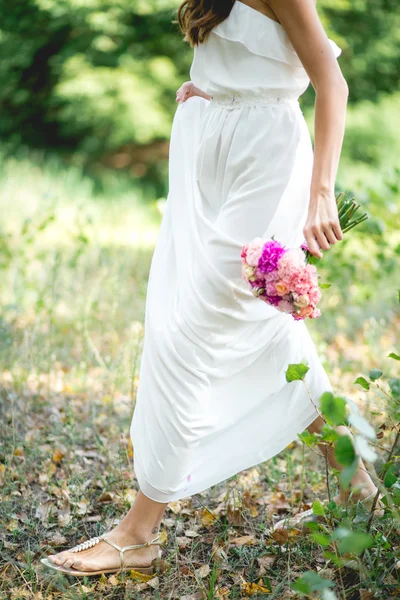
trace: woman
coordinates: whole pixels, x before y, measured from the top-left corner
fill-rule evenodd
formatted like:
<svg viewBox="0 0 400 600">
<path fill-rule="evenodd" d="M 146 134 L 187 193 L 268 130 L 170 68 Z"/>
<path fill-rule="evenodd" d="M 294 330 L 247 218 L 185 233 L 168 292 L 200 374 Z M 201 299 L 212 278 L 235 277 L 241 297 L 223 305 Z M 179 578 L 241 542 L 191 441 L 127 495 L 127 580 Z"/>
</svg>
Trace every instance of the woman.
<svg viewBox="0 0 400 600">
<path fill-rule="evenodd" d="M 179 22 L 187 40 L 195 47 L 190 81 L 177 90 L 178 107 L 172 130 L 170 154 L 170 191 L 149 276 L 145 323 L 145 339 L 137 401 L 131 427 L 135 472 L 141 490 L 126 517 L 108 534 L 43 560 L 47 566 L 77 575 L 111 572 L 127 566 L 153 573 L 160 555 L 159 526 L 168 502 L 195 494 L 277 454 L 303 430 L 319 431 L 323 423 L 317 412 L 318 398 L 331 387 L 303 321 L 298 322 L 255 298 L 241 280 L 241 247 L 255 237 L 274 238 L 294 248 L 305 239 L 312 254 L 319 257 L 342 238 L 334 195 L 334 186 L 343 138 L 348 89 L 336 59 L 341 50 L 326 36 L 312 0 L 185 0 L 179 10 Z M 314 157 L 307 127 L 297 101 L 311 82 L 316 92 Z M 313 398 L 312 403 L 301 381 L 288 384 L 284 377 L 288 365 L 307 359 L 310 369 L 305 378 Z M 377 490 L 361 462 L 352 483 L 359 499 L 368 499 Z M 340 470 L 331 451 L 327 454 L 331 465 Z M 347 499 L 344 491 L 336 502 Z"/>
</svg>

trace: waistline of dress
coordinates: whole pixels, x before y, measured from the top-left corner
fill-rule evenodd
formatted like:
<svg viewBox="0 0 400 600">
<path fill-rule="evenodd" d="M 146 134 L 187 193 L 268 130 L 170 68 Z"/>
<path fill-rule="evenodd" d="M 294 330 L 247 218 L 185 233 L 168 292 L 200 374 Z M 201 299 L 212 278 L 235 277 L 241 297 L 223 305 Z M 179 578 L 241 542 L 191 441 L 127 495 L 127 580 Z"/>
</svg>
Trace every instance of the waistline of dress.
<svg viewBox="0 0 400 600">
<path fill-rule="evenodd" d="M 232 109 L 244 107 L 261 106 L 282 106 L 299 107 L 298 97 L 281 94 L 274 92 L 246 92 L 230 91 L 225 93 L 219 93 L 213 94 L 210 98 L 211 104 L 222 107 Z"/>
</svg>

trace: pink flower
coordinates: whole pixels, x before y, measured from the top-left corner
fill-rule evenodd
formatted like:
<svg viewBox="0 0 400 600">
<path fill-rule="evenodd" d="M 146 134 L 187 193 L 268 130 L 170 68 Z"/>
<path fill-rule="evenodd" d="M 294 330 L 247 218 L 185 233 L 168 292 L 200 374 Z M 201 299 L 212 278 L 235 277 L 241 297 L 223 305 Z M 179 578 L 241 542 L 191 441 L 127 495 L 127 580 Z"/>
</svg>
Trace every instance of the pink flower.
<svg viewBox="0 0 400 600">
<path fill-rule="evenodd" d="M 265 285 L 266 294 L 269 295 L 273 296 L 276 295 L 276 286 L 274 282 L 266 282 Z"/>
<path fill-rule="evenodd" d="M 316 318 L 320 317 L 321 313 L 321 311 L 317 308 L 315 308 L 312 313 L 311 318 Z"/>
<path fill-rule="evenodd" d="M 286 250 L 284 246 L 275 240 L 272 240 L 265 243 L 262 252 L 258 265 L 259 268 L 262 273 L 269 273 L 277 270 L 278 266 L 279 259 L 285 254 Z"/>
<path fill-rule="evenodd" d="M 308 293 L 308 292 L 314 285 L 314 277 L 313 273 L 308 270 L 308 266 L 293 273 L 289 279 L 285 281 L 290 289 L 295 292 L 300 296 Z"/>
<path fill-rule="evenodd" d="M 260 238 L 254 238 L 247 247 L 246 256 L 246 262 L 253 267 L 257 267 L 264 248 L 264 241 Z"/>
<path fill-rule="evenodd" d="M 320 301 L 321 297 L 321 293 L 318 287 L 312 287 L 308 294 L 309 295 L 310 303 L 311 304 L 314 306 Z"/>
<path fill-rule="evenodd" d="M 241 254 L 241 258 L 245 260 L 246 258 L 247 253 L 248 245 L 243 245 L 242 248 Z"/>
<path fill-rule="evenodd" d="M 290 249 L 279 259 L 278 268 L 279 277 L 285 281 L 288 280 L 296 273 L 301 269 L 305 267 L 305 260 L 304 253 L 299 249 Z"/>
</svg>

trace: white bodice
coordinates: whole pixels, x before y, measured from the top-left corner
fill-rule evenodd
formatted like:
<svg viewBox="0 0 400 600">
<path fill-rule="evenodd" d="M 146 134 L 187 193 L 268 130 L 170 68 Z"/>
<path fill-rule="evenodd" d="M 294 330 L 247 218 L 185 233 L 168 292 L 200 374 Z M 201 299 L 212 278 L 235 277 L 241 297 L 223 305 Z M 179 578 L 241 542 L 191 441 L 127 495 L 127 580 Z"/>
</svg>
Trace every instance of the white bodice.
<svg viewBox="0 0 400 600">
<path fill-rule="evenodd" d="M 240 1 L 236 0 L 228 18 L 214 28 L 205 42 L 195 48 L 193 61 L 190 72 L 191 79 L 196 86 L 212 96 L 229 96 L 230 92 L 246 95 L 259 95 L 263 97 L 298 98 L 308 87 L 310 80 L 282 25 Z M 330 39 L 332 50 L 337 58 L 342 50 Z"/>
</svg>

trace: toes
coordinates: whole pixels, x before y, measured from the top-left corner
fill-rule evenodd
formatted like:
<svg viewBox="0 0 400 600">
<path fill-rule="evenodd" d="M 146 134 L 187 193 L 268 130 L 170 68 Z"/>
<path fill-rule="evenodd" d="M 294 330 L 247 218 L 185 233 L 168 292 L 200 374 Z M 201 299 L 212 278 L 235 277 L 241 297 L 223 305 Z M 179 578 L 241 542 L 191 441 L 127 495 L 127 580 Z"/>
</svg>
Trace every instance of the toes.
<svg viewBox="0 0 400 600">
<path fill-rule="evenodd" d="M 69 558 L 64 562 L 63 567 L 67 568 L 71 568 L 74 565 L 75 561 L 73 558 Z"/>
</svg>

